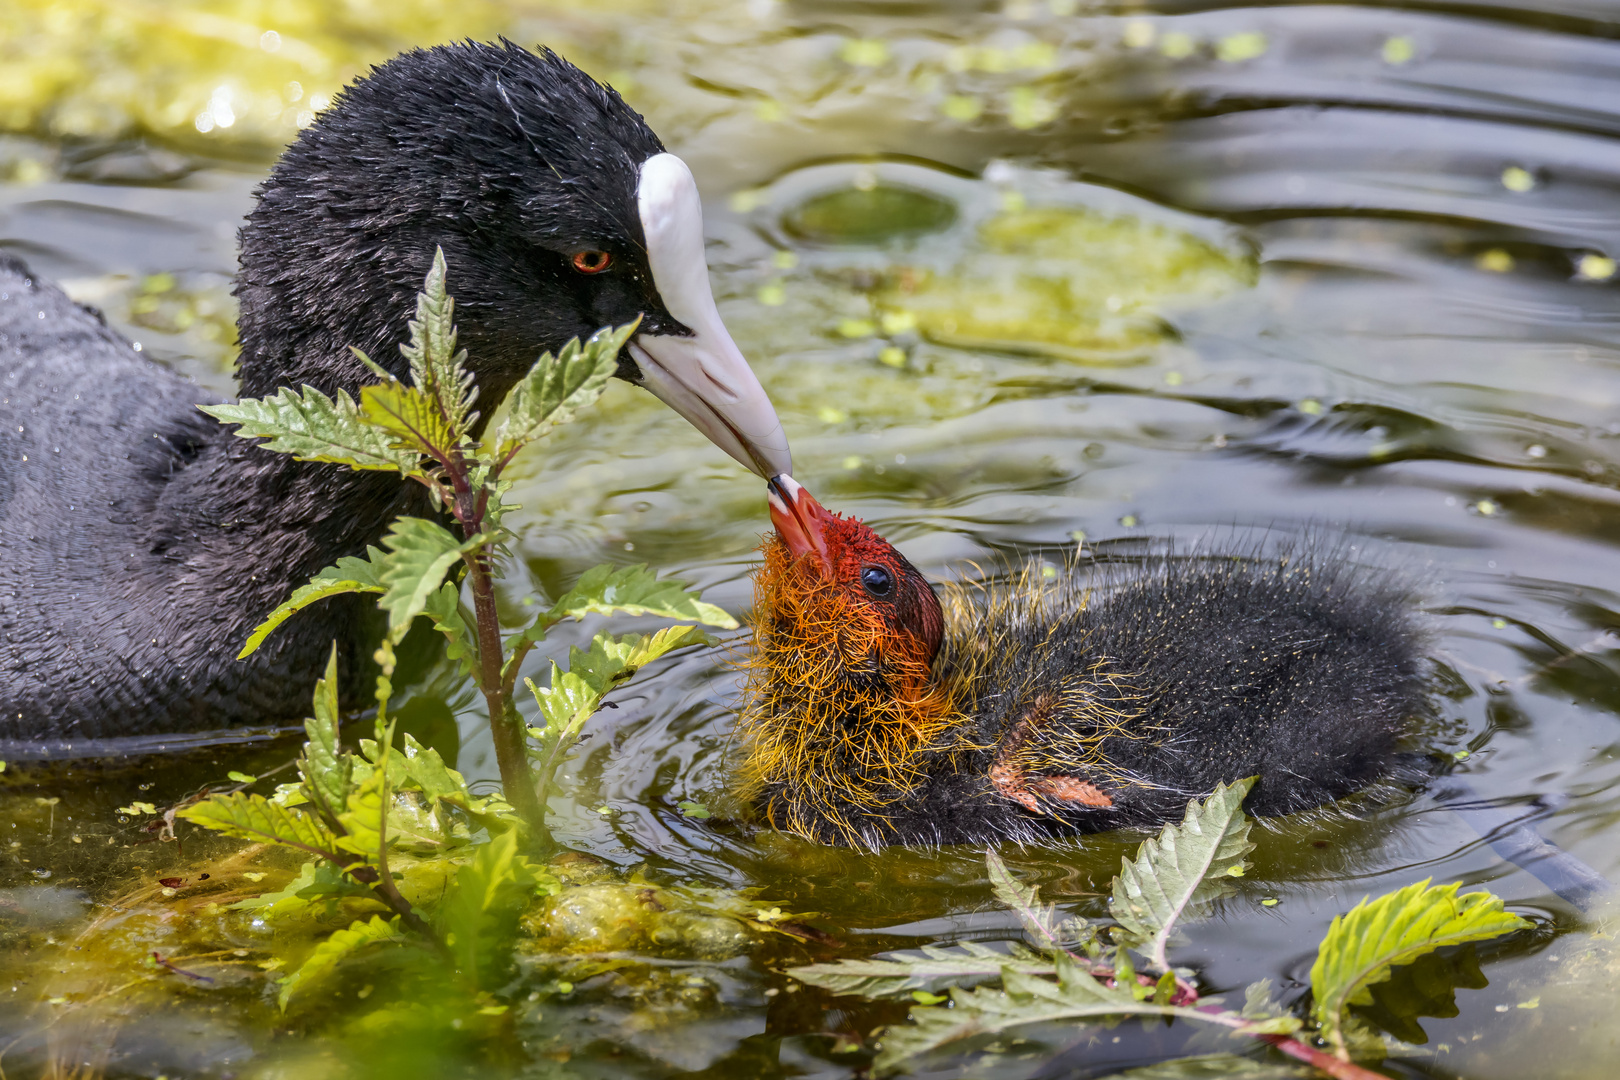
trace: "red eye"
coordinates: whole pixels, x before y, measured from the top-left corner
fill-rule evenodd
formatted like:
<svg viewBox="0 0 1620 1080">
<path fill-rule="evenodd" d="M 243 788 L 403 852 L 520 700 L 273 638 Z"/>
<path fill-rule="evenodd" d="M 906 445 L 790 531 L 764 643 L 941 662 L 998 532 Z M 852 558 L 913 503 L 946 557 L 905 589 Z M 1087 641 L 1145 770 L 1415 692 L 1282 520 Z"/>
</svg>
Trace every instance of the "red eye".
<svg viewBox="0 0 1620 1080">
<path fill-rule="evenodd" d="M 611 256 L 608 252 L 597 250 L 576 253 L 572 257 L 572 264 L 576 271 L 586 274 L 595 274 L 602 273 L 610 267 L 612 262 Z"/>
</svg>

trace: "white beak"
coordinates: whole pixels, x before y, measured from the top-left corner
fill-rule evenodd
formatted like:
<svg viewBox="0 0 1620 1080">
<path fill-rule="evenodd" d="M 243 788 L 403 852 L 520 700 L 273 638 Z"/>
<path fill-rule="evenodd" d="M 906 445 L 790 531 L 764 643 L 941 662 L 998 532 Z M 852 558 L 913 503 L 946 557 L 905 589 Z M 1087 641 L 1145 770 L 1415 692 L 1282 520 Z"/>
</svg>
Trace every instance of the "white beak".
<svg viewBox="0 0 1620 1080">
<path fill-rule="evenodd" d="M 783 428 L 766 394 L 721 321 L 712 295 L 704 252 L 701 203 L 693 176 L 680 158 L 664 152 L 642 165 L 638 189 L 638 208 L 647 243 L 647 253 L 654 284 L 669 314 L 693 331 L 692 337 L 638 335 L 628 346 L 643 375 L 642 385 L 703 432 L 712 442 L 764 479 L 791 472 L 791 457 Z"/>
</svg>

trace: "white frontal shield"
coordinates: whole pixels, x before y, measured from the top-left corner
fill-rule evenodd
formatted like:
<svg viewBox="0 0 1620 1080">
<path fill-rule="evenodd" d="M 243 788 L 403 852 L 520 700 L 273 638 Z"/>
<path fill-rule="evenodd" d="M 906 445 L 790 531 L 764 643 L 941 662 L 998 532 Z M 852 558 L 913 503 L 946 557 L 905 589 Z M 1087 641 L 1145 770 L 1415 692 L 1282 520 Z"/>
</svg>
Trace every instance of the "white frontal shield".
<svg viewBox="0 0 1620 1080">
<path fill-rule="evenodd" d="M 643 386 L 702 431 L 711 441 L 764 479 L 791 472 L 791 457 L 783 428 L 766 394 L 721 321 L 710 287 L 704 249 L 701 203 L 695 181 L 684 161 L 666 152 L 651 158 L 642 165 L 638 189 L 638 208 L 647 243 L 647 253 L 654 284 L 669 314 L 694 332 L 691 337 L 637 335 L 628 346 L 643 375 Z"/>
</svg>

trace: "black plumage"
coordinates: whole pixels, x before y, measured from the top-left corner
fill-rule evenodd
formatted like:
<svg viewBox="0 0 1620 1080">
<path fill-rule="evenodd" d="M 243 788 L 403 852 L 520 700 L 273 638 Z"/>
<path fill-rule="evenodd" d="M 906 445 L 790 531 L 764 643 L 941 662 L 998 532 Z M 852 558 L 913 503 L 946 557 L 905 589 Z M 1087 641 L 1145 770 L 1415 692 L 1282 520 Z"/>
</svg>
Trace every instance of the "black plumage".
<svg viewBox="0 0 1620 1080">
<path fill-rule="evenodd" d="M 397 514 L 430 512 L 422 488 L 393 476 L 297 462 L 240 440 L 195 407 L 210 396 L 153 362 L 14 258 L 0 259 L 0 666 L 0 740 L 86 738 L 211 729 L 301 716 L 331 641 L 340 641 L 352 688 L 364 670 L 366 602 L 341 596 L 299 615 L 246 662 L 234 658 L 252 627 L 309 576 L 342 556 L 362 554 Z M 669 311 L 654 283 L 637 202 L 638 169 L 664 148 L 642 119 L 615 94 L 552 53 L 469 43 L 406 53 L 346 90 L 279 160 L 240 234 L 240 381 L 243 396 L 261 397 L 287 385 L 357 393 L 369 376 L 348 351 L 353 345 L 401 375 L 407 319 L 437 247 L 447 256 L 461 342 L 469 351 L 485 417 L 542 352 L 641 316 L 641 335 L 693 336 Z M 580 272 L 581 251 L 609 254 L 612 273 Z M 627 349 L 618 374 L 641 381 Z"/>
</svg>

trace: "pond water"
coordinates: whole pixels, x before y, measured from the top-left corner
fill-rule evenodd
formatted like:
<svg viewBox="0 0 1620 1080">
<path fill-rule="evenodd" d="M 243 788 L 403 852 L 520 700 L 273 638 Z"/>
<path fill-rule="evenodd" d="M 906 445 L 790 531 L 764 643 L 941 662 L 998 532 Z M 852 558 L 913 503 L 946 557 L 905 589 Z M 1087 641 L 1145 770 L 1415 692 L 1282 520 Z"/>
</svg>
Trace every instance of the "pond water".
<svg viewBox="0 0 1620 1080">
<path fill-rule="evenodd" d="M 1548 806 L 1543 834 L 1620 881 L 1620 287 L 1620 12 L 1599 0 L 1225 8 L 1196 3 L 697 1 L 654 3 L 421 5 L 179 4 L 163 19 L 134 3 L 57 7 L 27 0 L 1 16 L 0 243 L 97 306 L 153 357 L 230 394 L 234 231 L 277 148 L 353 72 L 409 43 L 502 32 L 553 46 L 619 86 L 700 179 L 722 314 L 783 415 L 800 479 L 833 508 L 865 517 L 937 580 L 1002 557 L 1055 560 L 1143 537 L 1180 543 L 1251 530 L 1342 533 L 1355 557 L 1402 568 L 1421 584 L 1434 638 L 1436 720 L 1428 742 L 1502 807 Z M 783 967 L 939 942 L 1016 939 L 1018 920 L 992 903 L 980 852 L 829 850 L 731 823 L 727 758 L 740 677 L 723 651 L 660 663 L 599 716 L 552 809 L 560 838 L 628 874 L 670 886 L 759 888 L 762 902 L 815 916 L 821 939 L 764 938 L 745 948 L 645 954 L 564 990 L 543 965 L 520 966 L 512 1028 L 497 1051 L 424 1018 L 419 1038 L 377 1039 L 365 1024 L 368 983 L 280 1015 L 251 936 L 187 897 L 199 874 L 227 872 L 232 844 L 159 842 L 134 802 L 168 806 L 233 769 L 255 774 L 289 760 L 296 744 L 257 741 L 109 762 L 10 763 L 0 824 L 0 1066 L 9 1076 L 850 1075 L 870 1060 L 870 1032 L 905 1012 L 799 987 Z M 1428 877 L 1490 887 L 1538 929 L 1392 983 L 1374 1013 L 1403 1041 L 1381 1067 L 1404 1077 L 1613 1076 L 1620 994 L 1612 915 L 1584 916 L 1494 851 L 1427 792 L 1335 816 L 1283 821 L 1261 832 L 1254 867 L 1215 919 L 1188 928 L 1179 956 L 1217 989 L 1268 977 L 1295 1000 L 1327 923 L 1358 900 Z M 597 408 L 524 462 L 521 560 L 502 584 L 513 615 L 599 561 L 648 562 L 742 612 L 765 518 L 762 486 L 646 394 L 617 384 Z M 1129 1025 L 1033 1031 L 1040 1041 L 973 1066 L 995 1076 L 1098 1076 L 1212 1046 L 1178 1029 Z M 429 660 L 403 710 L 418 733 L 486 782 L 497 774 L 477 695 Z M 1080 914 L 1104 915 L 1103 892 L 1135 834 L 1005 853 L 1016 872 Z M 140 965 L 153 950 L 209 966 L 211 983 Z M 588 623 L 547 643 L 553 656 L 594 630 Z M 680 800 L 706 802 L 713 819 L 682 817 Z"/>
</svg>

